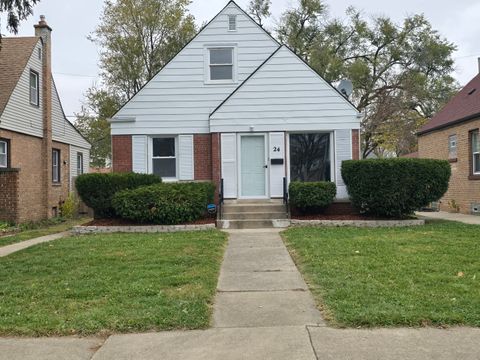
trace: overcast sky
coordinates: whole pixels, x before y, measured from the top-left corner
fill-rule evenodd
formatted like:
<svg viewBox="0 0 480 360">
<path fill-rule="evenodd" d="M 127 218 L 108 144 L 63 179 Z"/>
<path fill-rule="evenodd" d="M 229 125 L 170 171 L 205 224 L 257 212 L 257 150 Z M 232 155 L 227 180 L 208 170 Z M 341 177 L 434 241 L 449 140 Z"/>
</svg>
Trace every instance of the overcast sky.
<svg viewBox="0 0 480 360">
<path fill-rule="evenodd" d="M 98 81 L 98 48 L 87 39 L 87 35 L 93 31 L 98 23 L 103 4 L 102 0 L 68 0 L 41 0 L 40 4 L 35 7 L 34 16 L 22 23 L 19 36 L 30 36 L 33 32 L 33 24 L 37 22 L 40 14 L 46 15 L 48 24 L 53 28 L 53 71 L 66 114 L 70 117 L 80 110 L 85 91 Z M 455 54 L 456 66 L 455 76 L 463 86 L 478 73 L 477 59 L 480 55 L 480 0 L 406 0 L 398 1 L 376 0 L 327 0 L 330 14 L 336 17 L 344 17 L 345 10 L 350 4 L 361 10 L 366 14 L 386 15 L 400 22 L 405 16 L 423 12 L 438 31 L 459 47 Z M 190 9 L 198 24 L 208 21 L 219 12 L 228 1 L 224 0 L 193 0 Z M 273 21 L 279 18 L 284 10 L 296 4 L 298 0 L 272 0 Z M 246 9 L 249 0 L 237 0 L 239 5 Z M 267 25 L 272 26 L 273 22 Z"/>
</svg>

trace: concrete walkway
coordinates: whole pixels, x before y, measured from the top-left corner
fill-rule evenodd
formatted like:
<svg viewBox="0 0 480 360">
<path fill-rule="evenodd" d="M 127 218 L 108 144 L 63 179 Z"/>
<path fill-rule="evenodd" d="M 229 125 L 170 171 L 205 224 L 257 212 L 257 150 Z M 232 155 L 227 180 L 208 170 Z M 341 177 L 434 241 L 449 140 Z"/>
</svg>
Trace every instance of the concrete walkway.
<svg viewBox="0 0 480 360">
<path fill-rule="evenodd" d="M 207 330 L 167 332 L 110 336 L 104 343 L 102 339 L 0 339 L 0 360 L 92 359 L 97 360 L 178 360 L 334 360 L 405 360 L 448 360 L 453 359 L 480 360 L 480 329 L 458 328 L 448 330 L 430 329 L 409 329 L 341 330 L 326 327 L 307 287 L 289 255 L 279 235 L 278 230 L 232 230 L 221 271 L 214 311 L 212 328 Z"/>
<path fill-rule="evenodd" d="M 67 236 L 71 233 L 67 232 L 60 233 L 49 235 L 28 240 L 21 242 L 1 247 L 0 248 L 0 257 L 4 257 L 24 249 L 43 243 L 48 242 L 62 238 Z"/>
<path fill-rule="evenodd" d="M 441 212 L 417 212 L 416 214 L 422 218 L 431 219 L 436 219 L 454 221 L 463 222 L 461 223 L 476 225 L 480 225 L 480 216 L 470 215 L 455 213 L 444 212 L 440 211 Z"/>
</svg>

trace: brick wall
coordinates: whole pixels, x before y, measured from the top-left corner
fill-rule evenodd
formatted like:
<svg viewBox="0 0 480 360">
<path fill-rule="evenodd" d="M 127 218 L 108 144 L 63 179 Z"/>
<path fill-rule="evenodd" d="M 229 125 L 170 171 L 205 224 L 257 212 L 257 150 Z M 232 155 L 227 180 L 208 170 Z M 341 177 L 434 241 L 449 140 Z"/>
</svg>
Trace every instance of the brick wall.
<svg viewBox="0 0 480 360">
<path fill-rule="evenodd" d="M 194 165 L 195 181 L 203 181 L 212 180 L 212 136 L 209 134 L 195 134 L 194 137 Z"/>
<path fill-rule="evenodd" d="M 113 135 L 112 138 L 112 164 L 113 172 L 119 172 L 123 173 L 128 172 L 132 172 L 133 168 L 132 163 L 132 135 Z"/>
<path fill-rule="evenodd" d="M 449 158 L 449 136 L 456 134 L 457 138 L 457 161 L 451 162 L 452 174 L 449 190 L 441 201 L 441 210 L 448 211 L 453 210 L 449 205 L 449 201 L 455 201 L 460 207 L 461 213 L 470 214 L 472 203 L 480 203 L 480 179 L 476 180 L 469 179 L 471 172 L 471 154 L 469 136 L 469 131 L 480 128 L 480 119 L 471 121 L 460 124 L 457 126 L 444 129 L 426 134 L 419 137 L 419 157 L 448 160 Z"/>
<path fill-rule="evenodd" d="M 19 181 L 19 173 L 18 169 L 0 169 L 0 220 L 4 221 L 13 222 L 17 223 L 18 219 L 18 199 L 19 191 L 18 193 Z"/>
<path fill-rule="evenodd" d="M 359 160 L 360 158 L 360 131 L 357 129 L 353 129 L 352 132 L 352 150 L 353 160 Z"/>
<path fill-rule="evenodd" d="M 217 188 L 216 192 L 215 201 L 217 204 L 218 200 L 218 196 L 220 188 L 221 174 L 221 152 L 220 133 L 214 133 L 210 136 L 212 136 L 212 179 L 215 184 Z"/>
</svg>

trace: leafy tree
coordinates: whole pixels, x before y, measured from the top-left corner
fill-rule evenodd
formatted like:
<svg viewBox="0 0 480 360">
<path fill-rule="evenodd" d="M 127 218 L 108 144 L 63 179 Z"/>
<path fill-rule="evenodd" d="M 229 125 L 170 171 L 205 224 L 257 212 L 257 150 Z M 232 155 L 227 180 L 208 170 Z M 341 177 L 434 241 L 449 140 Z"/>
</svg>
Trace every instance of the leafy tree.
<svg viewBox="0 0 480 360">
<path fill-rule="evenodd" d="M 0 15 L 4 13 L 6 14 L 7 24 L 7 29 L 17 35 L 20 22 L 25 19 L 33 13 L 33 6 L 37 4 L 41 0 L 0 0 Z M 0 38 L 1 40 L 1 33 Z"/>
<path fill-rule="evenodd" d="M 102 86 L 91 88 L 86 95 L 86 103 L 80 114 L 77 115 L 77 124 L 83 133 L 92 144 L 92 166 L 102 167 L 109 164 L 111 151 L 110 136 L 110 126 L 107 120 L 117 112 L 121 104 L 127 101 L 147 83 L 196 33 L 196 28 L 193 17 L 186 11 L 191 0 L 106 0 L 100 24 L 89 39 L 101 47 L 100 63 Z"/>
<path fill-rule="evenodd" d="M 101 47 L 100 62 L 101 73 L 104 84 L 110 92 L 118 94 L 123 101 L 130 98 L 166 64 L 184 45 L 197 32 L 193 16 L 187 13 L 187 7 L 191 0 L 106 0 L 101 19 L 101 23 L 90 38 L 95 43 Z"/>
<path fill-rule="evenodd" d="M 263 20 L 264 18 L 268 18 L 271 14 L 270 10 L 271 4 L 271 0 L 251 0 L 249 6 L 249 13 L 257 22 L 260 26 L 263 26 Z"/>
<path fill-rule="evenodd" d="M 331 83 L 346 78 L 352 80 L 355 89 L 351 99 L 360 111 L 365 115 L 362 124 L 363 156 L 366 157 L 373 152 L 387 152 L 400 155 L 414 150 L 416 146 L 415 133 L 422 124 L 439 110 L 458 89 L 458 85 L 451 76 L 454 66 L 452 55 L 457 47 L 439 35 L 423 15 L 416 15 L 405 18 L 402 24 L 396 24 L 389 17 L 377 16 L 368 21 L 354 8 L 347 9 L 347 20 L 329 19 L 326 15 L 326 8 L 320 0 L 299 0 L 298 7 L 285 12 L 277 28 L 278 38 L 290 47 Z"/>
<path fill-rule="evenodd" d="M 81 111 L 77 116 L 76 125 L 79 130 L 92 145 L 91 152 L 91 166 L 96 167 L 105 167 L 110 166 L 111 152 L 110 126 L 108 119 L 113 116 L 120 106 L 120 100 L 103 89 L 91 88 L 86 95 L 86 102 Z"/>
</svg>

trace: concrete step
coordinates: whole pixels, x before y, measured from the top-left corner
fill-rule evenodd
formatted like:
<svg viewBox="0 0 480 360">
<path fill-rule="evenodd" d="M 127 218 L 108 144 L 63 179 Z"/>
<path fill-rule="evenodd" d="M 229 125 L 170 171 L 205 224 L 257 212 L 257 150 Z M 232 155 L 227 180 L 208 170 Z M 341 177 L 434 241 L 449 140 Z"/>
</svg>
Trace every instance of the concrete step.
<svg viewBox="0 0 480 360">
<path fill-rule="evenodd" d="M 270 203 L 254 204 L 250 204 L 244 203 L 246 204 L 224 204 L 223 209 L 223 213 L 254 213 L 252 212 L 261 213 L 276 213 L 285 212 L 286 214 L 286 209 L 285 205 L 276 203 L 268 204 Z"/>
<path fill-rule="evenodd" d="M 251 229 L 274 228 L 285 228 L 290 225 L 290 221 L 287 219 L 258 219 L 256 220 L 221 220 L 217 221 L 217 227 L 221 229 Z"/>
<path fill-rule="evenodd" d="M 223 212 L 223 220 L 251 220 L 264 219 L 268 220 L 279 219 L 287 219 L 288 217 L 286 211 L 280 212 L 269 212 L 271 213 L 263 212 Z"/>
</svg>

